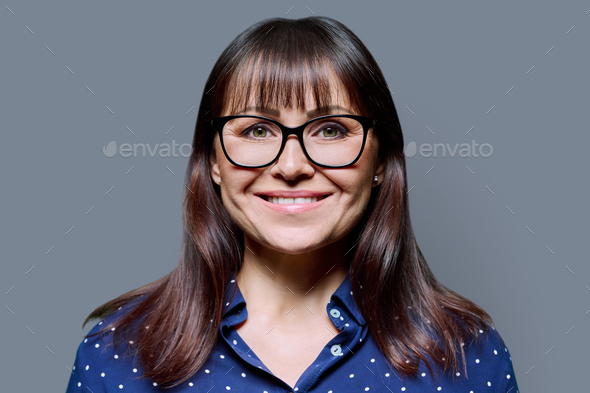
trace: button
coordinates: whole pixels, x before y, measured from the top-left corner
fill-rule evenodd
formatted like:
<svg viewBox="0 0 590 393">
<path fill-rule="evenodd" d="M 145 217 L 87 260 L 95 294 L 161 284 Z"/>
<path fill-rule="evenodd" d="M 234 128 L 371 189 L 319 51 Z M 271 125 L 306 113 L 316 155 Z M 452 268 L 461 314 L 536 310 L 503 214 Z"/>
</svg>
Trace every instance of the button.
<svg viewBox="0 0 590 393">
<path fill-rule="evenodd" d="M 336 344 L 331 347 L 331 353 L 335 356 L 339 356 L 341 353 L 342 352 L 341 347 L 339 344 Z"/>
<path fill-rule="evenodd" d="M 330 312 L 331 316 L 335 318 L 341 317 L 340 316 L 340 312 L 336 309 L 331 309 Z"/>
</svg>

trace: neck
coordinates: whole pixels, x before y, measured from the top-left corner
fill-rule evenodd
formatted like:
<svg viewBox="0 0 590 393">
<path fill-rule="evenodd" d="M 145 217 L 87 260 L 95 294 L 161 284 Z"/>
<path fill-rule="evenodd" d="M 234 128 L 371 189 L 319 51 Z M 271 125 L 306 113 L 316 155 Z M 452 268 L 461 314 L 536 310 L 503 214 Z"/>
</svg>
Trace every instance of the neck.
<svg viewBox="0 0 590 393">
<path fill-rule="evenodd" d="M 345 279 L 348 273 L 346 266 L 346 237 L 325 247 L 302 254 L 285 254 L 263 246 L 245 237 L 246 250 L 242 267 L 236 275 L 238 285 L 247 305 L 249 316 L 254 313 L 260 317 L 267 318 L 277 321 L 293 308 L 302 309 L 306 307 L 310 310 L 309 316 L 317 312 L 324 313 L 331 296 Z"/>
</svg>

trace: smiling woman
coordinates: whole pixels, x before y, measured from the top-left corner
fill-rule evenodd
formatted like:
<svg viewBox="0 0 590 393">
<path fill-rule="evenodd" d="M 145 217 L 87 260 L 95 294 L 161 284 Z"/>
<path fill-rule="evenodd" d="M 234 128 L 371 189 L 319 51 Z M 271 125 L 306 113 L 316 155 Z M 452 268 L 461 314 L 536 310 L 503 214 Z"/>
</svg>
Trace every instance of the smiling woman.
<svg viewBox="0 0 590 393">
<path fill-rule="evenodd" d="M 80 345 L 67 392 L 107 392 L 123 390 L 137 392 L 164 390 L 177 392 L 227 390 L 254 392 L 448 391 L 463 392 L 477 391 L 518 392 L 510 355 L 490 317 L 482 308 L 439 283 L 431 272 L 415 240 L 410 221 L 402 133 L 395 106 L 381 71 L 367 48 L 347 27 L 329 17 L 312 17 L 295 20 L 275 18 L 259 22 L 238 35 L 218 59 L 206 83 L 197 119 L 191 153 L 185 178 L 183 243 L 178 266 L 164 278 L 122 295 L 94 310 L 85 321 L 100 320 Z"/>
</svg>

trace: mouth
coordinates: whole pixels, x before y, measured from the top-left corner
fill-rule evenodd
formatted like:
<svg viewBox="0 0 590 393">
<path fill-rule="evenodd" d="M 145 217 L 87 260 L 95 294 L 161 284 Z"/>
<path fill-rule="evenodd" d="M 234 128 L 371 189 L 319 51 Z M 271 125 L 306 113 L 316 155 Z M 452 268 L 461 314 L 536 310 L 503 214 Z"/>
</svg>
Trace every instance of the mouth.
<svg viewBox="0 0 590 393">
<path fill-rule="evenodd" d="M 314 197 L 298 198 L 278 197 L 272 197 L 265 195 L 256 195 L 263 199 L 268 202 L 276 204 L 299 204 L 314 203 L 322 200 L 330 196 L 332 194 L 322 195 L 324 196 Z"/>
</svg>

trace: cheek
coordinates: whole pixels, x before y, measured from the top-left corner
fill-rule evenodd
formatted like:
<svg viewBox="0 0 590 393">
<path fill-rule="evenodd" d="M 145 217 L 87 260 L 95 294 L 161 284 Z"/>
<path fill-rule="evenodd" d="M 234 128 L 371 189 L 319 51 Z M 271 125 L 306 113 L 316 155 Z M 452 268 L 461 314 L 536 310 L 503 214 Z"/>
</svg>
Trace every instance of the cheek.
<svg viewBox="0 0 590 393">
<path fill-rule="evenodd" d="M 237 169 L 228 162 L 220 167 L 222 182 L 222 196 L 225 206 L 231 206 L 230 209 L 242 209 L 240 208 L 244 203 L 246 198 L 253 198 L 253 196 L 248 193 L 248 187 L 259 175 L 256 171 Z"/>
</svg>

